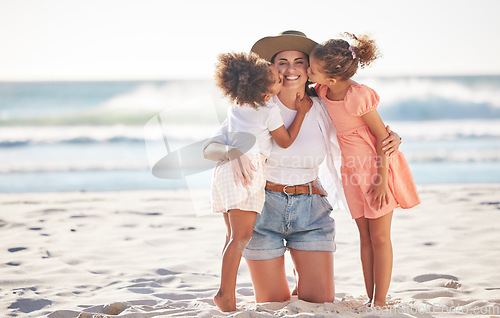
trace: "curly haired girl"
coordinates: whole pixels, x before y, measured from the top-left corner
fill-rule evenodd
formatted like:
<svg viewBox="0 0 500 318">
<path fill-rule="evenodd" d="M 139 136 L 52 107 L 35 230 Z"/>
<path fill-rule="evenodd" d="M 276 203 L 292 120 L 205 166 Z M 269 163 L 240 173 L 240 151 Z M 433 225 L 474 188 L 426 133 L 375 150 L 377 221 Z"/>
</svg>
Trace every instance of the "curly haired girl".
<svg viewBox="0 0 500 318">
<path fill-rule="evenodd" d="M 212 190 L 212 211 L 223 213 L 227 229 L 226 242 L 223 251 L 220 289 L 214 298 L 215 305 L 223 312 L 236 310 L 235 292 L 237 272 L 243 251 L 251 239 L 257 214 L 261 214 L 265 198 L 264 189 L 266 181 L 264 171 L 264 164 L 272 149 L 272 138 L 280 147 L 288 148 L 296 138 L 306 114 L 312 106 L 312 101 L 307 97 L 301 99 L 296 95 L 297 114 L 291 125 L 286 130 L 279 108 L 269 100 L 280 91 L 283 80 L 274 65 L 260 58 L 255 53 L 228 53 L 219 55 L 215 78 L 217 85 L 233 104 L 228 108 L 227 121 L 229 136 L 226 143 L 230 149 L 227 152 L 227 160 L 221 161 L 215 169 Z M 244 175 L 252 175 L 246 167 L 253 170 L 253 178 L 249 183 Z M 243 154 L 239 149 L 249 149 Z"/>
</svg>

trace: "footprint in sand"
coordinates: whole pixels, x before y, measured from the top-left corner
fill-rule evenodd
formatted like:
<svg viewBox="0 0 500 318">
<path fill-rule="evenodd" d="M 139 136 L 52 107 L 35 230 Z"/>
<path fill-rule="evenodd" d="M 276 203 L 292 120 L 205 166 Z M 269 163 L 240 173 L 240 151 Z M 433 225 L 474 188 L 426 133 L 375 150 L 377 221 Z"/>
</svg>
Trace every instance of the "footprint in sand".
<svg viewBox="0 0 500 318">
<path fill-rule="evenodd" d="M 246 296 L 254 296 L 254 293 L 253 288 L 238 288 L 236 292 L 241 295 Z"/>
<path fill-rule="evenodd" d="M 494 202 L 481 202 L 482 205 L 500 205 L 500 201 L 496 201 Z"/>
<path fill-rule="evenodd" d="M 52 304 L 52 301 L 45 299 L 34 299 L 22 298 L 20 299 L 19 299 L 8 307 L 10 309 L 17 309 L 22 312 L 25 313 L 29 313 L 43 308 Z"/>
<path fill-rule="evenodd" d="M 45 209 L 41 211 L 45 213 L 58 212 L 63 212 L 67 211 L 66 209 L 52 208 L 48 208 L 50 209 Z"/>
<path fill-rule="evenodd" d="M 425 246 L 434 246 L 438 243 L 432 242 L 426 242 L 422 244 Z"/>
<path fill-rule="evenodd" d="M 9 248 L 8 251 L 12 253 L 28 249 L 25 247 L 16 247 L 14 248 Z"/>
<path fill-rule="evenodd" d="M 7 263 L 6 264 L 6 265 L 13 266 L 18 266 L 22 264 L 19 262 L 9 262 Z"/>
<path fill-rule="evenodd" d="M 157 270 L 156 273 L 163 276 L 168 275 L 176 275 L 181 273 L 179 272 L 171 271 L 167 269 L 165 269 L 161 268 Z"/>
<path fill-rule="evenodd" d="M 194 230 L 197 228 L 190 226 L 188 227 L 183 227 L 178 229 L 179 231 Z"/>
<path fill-rule="evenodd" d="M 129 291 L 138 294 L 150 294 L 154 293 L 154 290 L 150 288 L 128 288 Z"/>
<path fill-rule="evenodd" d="M 159 212 L 150 212 L 148 213 L 143 213 L 143 215 L 150 216 L 160 216 L 163 214 Z"/>
<path fill-rule="evenodd" d="M 420 275 L 413 278 L 414 281 L 417 282 L 421 283 L 437 279 L 448 279 L 456 281 L 460 280 L 455 276 L 446 274 L 422 274 L 424 275 Z"/>
<path fill-rule="evenodd" d="M 482 202 L 480 203 L 481 205 L 496 206 L 496 209 L 500 209 L 500 203 L 499 201 L 495 201 L 493 202 Z"/>
<path fill-rule="evenodd" d="M 458 281 L 455 280 L 451 280 L 447 282 L 444 286 L 444 287 L 448 288 L 457 289 L 462 286 L 461 285 Z"/>
<path fill-rule="evenodd" d="M 457 292 L 445 290 L 440 290 L 438 291 L 431 291 L 419 293 L 413 295 L 412 298 L 417 299 L 430 299 L 439 298 L 443 297 L 452 298 L 457 296 Z"/>
</svg>

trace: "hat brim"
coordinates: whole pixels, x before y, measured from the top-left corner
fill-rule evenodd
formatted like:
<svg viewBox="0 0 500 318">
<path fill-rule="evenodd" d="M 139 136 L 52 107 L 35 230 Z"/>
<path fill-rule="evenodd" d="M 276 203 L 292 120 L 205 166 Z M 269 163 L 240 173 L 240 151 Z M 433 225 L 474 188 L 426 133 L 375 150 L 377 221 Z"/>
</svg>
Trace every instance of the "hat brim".
<svg viewBox="0 0 500 318">
<path fill-rule="evenodd" d="M 264 37 L 256 42 L 251 49 L 251 51 L 259 55 L 260 57 L 270 61 L 274 56 L 276 54 L 283 51 L 299 51 L 309 55 L 314 48 L 318 43 L 306 37 L 301 36 L 297 35 L 280 35 L 278 36 Z"/>
</svg>

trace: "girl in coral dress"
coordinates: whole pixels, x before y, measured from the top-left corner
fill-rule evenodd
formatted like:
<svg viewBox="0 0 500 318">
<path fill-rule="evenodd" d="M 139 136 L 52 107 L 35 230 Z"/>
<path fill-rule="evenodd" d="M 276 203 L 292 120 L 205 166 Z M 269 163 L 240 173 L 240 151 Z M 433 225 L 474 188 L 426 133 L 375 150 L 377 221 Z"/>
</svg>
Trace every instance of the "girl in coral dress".
<svg viewBox="0 0 500 318">
<path fill-rule="evenodd" d="M 386 297 L 391 280 L 393 256 L 390 232 L 393 210 L 398 207 L 410 208 L 420 203 L 413 178 L 407 163 L 402 153 L 398 151 L 389 156 L 385 152 L 383 140 L 389 135 L 376 109 L 379 103 L 379 97 L 374 90 L 351 79 L 359 67 L 367 66 L 377 58 L 378 53 L 374 41 L 366 36 L 357 37 L 352 34 L 345 34 L 356 41 L 353 47 L 346 41 L 341 39 L 331 40 L 315 47 L 310 56 L 309 79 L 319 84 L 317 88 L 319 94 L 326 104 L 328 112 L 336 128 L 342 155 L 342 164 L 341 168 L 343 185 L 350 212 L 358 227 L 360 234 L 361 256 L 365 285 L 369 300 L 367 306 L 386 306 Z"/>
</svg>

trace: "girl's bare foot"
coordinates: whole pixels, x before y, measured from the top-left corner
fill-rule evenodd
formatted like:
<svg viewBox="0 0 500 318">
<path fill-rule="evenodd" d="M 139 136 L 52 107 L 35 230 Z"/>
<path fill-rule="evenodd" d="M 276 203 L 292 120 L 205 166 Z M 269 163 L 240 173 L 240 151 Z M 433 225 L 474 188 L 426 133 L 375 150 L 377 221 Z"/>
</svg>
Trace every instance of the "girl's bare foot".
<svg viewBox="0 0 500 318">
<path fill-rule="evenodd" d="M 220 291 L 215 295 L 213 299 L 215 304 L 216 304 L 220 311 L 225 312 L 229 312 L 236 311 L 236 303 L 234 295 L 231 298 L 231 295 L 225 295 L 222 291 L 218 290 Z"/>
<path fill-rule="evenodd" d="M 387 303 L 385 301 L 381 302 L 383 301 L 378 302 L 376 300 L 373 305 L 373 307 L 381 307 L 379 308 L 387 307 Z"/>
<path fill-rule="evenodd" d="M 359 310 L 368 309 L 366 308 L 371 308 L 372 306 L 372 300 L 368 300 L 368 301 L 360 305 L 355 306 L 354 309 Z"/>
</svg>

